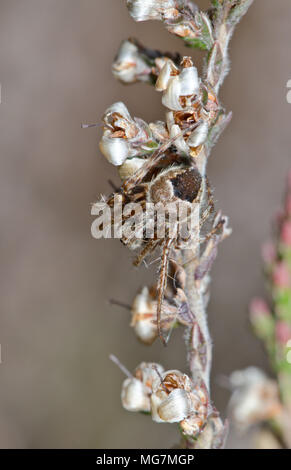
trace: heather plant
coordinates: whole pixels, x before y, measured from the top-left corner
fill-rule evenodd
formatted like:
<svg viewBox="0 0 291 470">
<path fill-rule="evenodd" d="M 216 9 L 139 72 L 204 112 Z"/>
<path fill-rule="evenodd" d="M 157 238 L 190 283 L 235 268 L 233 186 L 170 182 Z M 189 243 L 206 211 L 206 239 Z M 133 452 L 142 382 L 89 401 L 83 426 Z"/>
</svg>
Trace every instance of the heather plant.
<svg viewBox="0 0 291 470">
<path fill-rule="evenodd" d="M 154 86 L 159 93 L 166 111 L 165 120 L 148 124 L 139 118 L 133 117 L 122 102 L 115 103 L 103 114 L 104 130 L 100 145 L 100 149 L 108 161 L 116 167 L 121 179 L 121 186 L 101 201 L 103 212 L 107 212 L 106 234 L 113 232 L 129 249 L 138 252 L 134 264 L 138 266 L 156 253 L 161 254 L 158 278 L 151 287 L 143 287 L 136 297 L 131 308 L 131 326 L 141 341 L 150 346 L 158 337 L 164 345 L 169 343 L 172 329 L 180 326 L 184 328 L 187 354 L 187 373 L 174 370 L 166 370 L 158 363 L 141 363 L 132 374 L 119 364 L 127 376 L 123 384 L 121 397 L 124 408 L 130 411 L 148 413 L 156 423 L 177 423 L 181 434 L 180 446 L 184 448 L 222 448 L 227 434 L 227 423 L 223 422 L 211 399 L 210 392 L 210 379 L 212 355 L 212 343 L 207 320 L 211 266 L 216 257 L 219 243 L 231 234 L 227 218 L 215 208 L 211 185 L 207 176 L 207 162 L 212 148 L 231 119 L 231 113 L 227 113 L 219 98 L 219 90 L 230 68 L 228 48 L 235 27 L 251 5 L 252 0 L 212 0 L 209 11 L 201 11 L 192 0 L 127 0 L 127 7 L 134 21 L 160 20 L 169 32 L 181 38 L 188 47 L 202 50 L 205 54 L 203 69 L 199 76 L 193 57 L 167 53 L 147 48 L 132 38 L 122 43 L 112 67 L 114 76 L 123 83 L 141 82 Z M 159 234 L 160 220 L 155 212 L 148 216 L 149 208 L 153 205 L 163 212 L 163 233 Z M 185 234 L 179 229 L 191 219 L 191 230 Z M 184 210 L 182 219 L 175 216 L 182 203 Z M 118 211 L 118 223 L 115 216 Z"/>
<path fill-rule="evenodd" d="M 256 424 L 260 429 L 256 435 L 256 445 L 260 447 L 291 448 L 291 171 L 287 181 L 287 186 L 283 209 L 277 213 L 274 219 L 274 239 L 265 243 L 262 248 L 262 256 L 268 296 L 267 300 L 260 298 L 253 299 L 250 305 L 250 320 L 254 333 L 262 342 L 267 353 L 274 372 L 274 378 L 269 378 L 259 369 L 252 367 L 244 371 L 238 371 L 232 374 L 231 382 L 235 390 L 231 400 L 230 407 L 234 422 L 242 429 L 247 429 Z"/>
</svg>

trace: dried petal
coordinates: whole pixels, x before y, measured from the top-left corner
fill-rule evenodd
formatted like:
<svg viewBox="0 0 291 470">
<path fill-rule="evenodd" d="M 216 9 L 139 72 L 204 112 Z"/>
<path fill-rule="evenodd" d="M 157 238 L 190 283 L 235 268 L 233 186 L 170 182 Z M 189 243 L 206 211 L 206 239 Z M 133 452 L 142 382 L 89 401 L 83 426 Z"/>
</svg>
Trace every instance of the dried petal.
<svg viewBox="0 0 291 470">
<path fill-rule="evenodd" d="M 137 295 L 135 299 L 132 306 L 132 320 L 131 325 L 134 329 L 137 336 L 140 340 L 146 344 L 152 344 L 158 336 L 157 327 L 153 320 L 156 319 L 157 304 L 151 296 L 147 287 L 144 287 L 141 293 Z"/>
<path fill-rule="evenodd" d="M 167 10 L 175 7 L 175 0 L 127 0 L 127 4 L 130 14 L 134 19 L 135 21 L 158 20 L 162 20 L 163 16 Z"/>
<path fill-rule="evenodd" d="M 190 147 L 197 147 L 205 142 L 207 138 L 209 130 L 209 126 L 207 122 L 205 121 L 204 121 L 193 131 L 189 137 L 187 142 Z"/>
<path fill-rule="evenodd" d="M 169 138 L 169 133 L 164 122 L 160 121 L 158 121 L 154 123 L 150 123 L 149 126 L 153 134 L 153 137 L 158 141 L 162 142 L 166 142 Z"/>
<path fill-rule="evenodd" d="M 141 381 L 135 378 L 127 378 L 124 382 L 122 388 L 121 398 L 122 404 L 125 409 L 129 411 L 136 412 L 150 412 L 150 400 L 148 392 L 146 388 Z"/>
<path fill-rule="evenodd" d="M 173 74 L 174 73 L 178 73 L 178 70 L 174 63 L 169 59 L 167 60 L 166 60 L 161 70 L 156 83 L 155 87 L 157 91 L 165 91 Z"/>
<path fill-rule="evenodd" d="M 145 159 L 141 158 L 133 157 L 135 158 L 130 158 L 126 159 L 122 165 L 120 166 L 118 170 L 121 180 L 124 181 L 128 178 L 134 175 L 134 173 L 140 169 L 143 165 L 145 163 Z"/>
<path fill-rule="evenodd" d="M 182 70 L 179 77 L 180 78 L 181 88 L 181 96 L 195 95 L 198 93 L 199 89 L 199 85 L 200 83 L 197 68 L 193 66 L 189 67 L 187 67 Z"/>
<path fill-rule="evenodd" d="M 193 66 L 194 67 L 189 67 L 183 68 L 179 75 L 174 76 L 168 80 L 167 88 L 165 90 L 163 94 L 162 101 L 163 105 L 174 111 L 179 111 L 183 110 L 185 106 L 182 104 L 181 97 L 189 97 L 194 96 L 198 93 L 199 89 L 199 81 L 197 69 Z"/>
<path fill-rule="evenodd" d="M 188 154 L 189 152 L 189 147 L 185 141 L 184 137 L 181 134 L 181 130 L 178 125 L 173 125 L 170 130 L 170 136 L 171 138 L 175 138 L 174 144 L 179 152 L 183 154 L 184 153 Z M 179 135 L 180 133 L 180 136 L 176 138 L 175 137 Z"/>
<path fill-rule="evenodd" d="M 191 403 L 189 393 L 184 390 L 180 389 L 175 389 L 169 395 L 160 405 L 158 408 L 158 413 L 161 420 L 170 423 L 179 422 L 186 418 L 191 412 Z"/>
<path fill-rule="evenodd" d="M 107 109 L 104 114 L 104 118 L 103 118 L 106 125 L 110 126 L 111 124 L 112 118 L 112 114 L 116 113 L 128 120 L 131 121 L 132 119 L 129 112 L 127 107 L 126 106 L 123 102 L 116 102 L 108 108 Z"/>
<path fill-rule="evenodd" d="M 101 151 L 108 161 L 115 166 L 123 165 L 123 163 L 128 157 L 130 153 L 130 149 L 129 144 L 126 140 L 118 138 L 112 138 L 105 134 L 102 139 L 99 145 Z"/>
</svg>

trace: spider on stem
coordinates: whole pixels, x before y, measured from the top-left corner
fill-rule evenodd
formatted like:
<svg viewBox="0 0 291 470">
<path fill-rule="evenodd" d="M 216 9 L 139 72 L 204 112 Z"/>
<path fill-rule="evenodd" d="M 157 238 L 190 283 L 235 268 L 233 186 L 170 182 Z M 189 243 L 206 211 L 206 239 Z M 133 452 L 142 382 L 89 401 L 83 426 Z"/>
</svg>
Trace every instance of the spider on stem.
<svg viewBox="0 0 291 470">
<path fill-rule="evenodd" d="M 183 220 L 176 220 L 175 227 L 169 214 L 165 218 L 165 225 L 162 237 L 157 235 L 159 227 L 155 216 L 146 222 L 141 218 L 138 236 L 134 233 L 126 234 L 122 231 L 121 240 L 130 250 L 140 250 L 133 264 L 138 266 L 159 247 L 161 248 L 161 258 L 157 288 L 157 324 L 158 334 L 163 344 L 167 343 L 162 330 L 161 313 L 167 282 L 169 261 L 172 251 L 189 249 L 193 250 L 193 246 L 198 247 L 203 241 L 199 234 L 201 229 L 205 223 L 214 212 L 214 204 L 211 190 L 207 178 L 202 176 L 193 157 L 179 154 L 172 145 L 177 137 L 193 131 L 199 124 L 198 122 L 184 130 L 177 136 L 167 141 L 146 160 L 141 168 L 125 181 L 121 187 L 104 201 L 112 208 L 117 194 L 123 209 L 127 204 L 138 203 L 144 211 L 149 203 L 165 207 L 170 204 L 175 207 L 182 203 L 186 206 L 186 213 Z M 189 214 L 195 205 L 198 211 L 198 224 L 195 230 L 184 236 L 180 229 L 183 223 L 188 223 Z M 125 215 L 123 210 L 122 215 L 122 226 L 131 225 L 133 217 L 131 211 Z M 148 223 L 154 229 L 153 236 L 149 237 L 147 233 Z"/>
</svg>

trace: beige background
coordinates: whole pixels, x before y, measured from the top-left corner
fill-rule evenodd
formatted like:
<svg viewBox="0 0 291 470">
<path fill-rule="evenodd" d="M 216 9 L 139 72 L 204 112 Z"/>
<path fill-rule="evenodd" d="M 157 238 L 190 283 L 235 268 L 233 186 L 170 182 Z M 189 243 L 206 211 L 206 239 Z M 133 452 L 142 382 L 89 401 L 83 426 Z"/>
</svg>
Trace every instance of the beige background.
<svg viewBox="0 0 291 470">
<path fill-rule="evenodd" d="M 105 162 L 97 148 L 101 130 L 80 130 L 80 122 L 99 122 L 104 109 L 116 100 L 123 100 L 133 114 L 149 121 L 164 117 L 159 97 L 151 87 L 140 85 L 126 88 L 114 81 L 109 67 L 121 40 L 129 36 L 138 36 L 147 46 L 190 53 L 179 40 L 169 35 L 158 22 L 135 24 L 129 17 L 123 0 L 0 0 L 0 79 L 2 86 L 2 103 L 0 107 L 0 128 L 1 166 L 0 177 L 1 245 L 0 340 L 2 351 L 2 363 L 0 367 L 0 447 L 165 447 L 174 443 L 177 435 L 175 427 L 153 424 L 149 418 L 127 413 L 120 406 L 121 373 L 108 359 L 109 353 L 115 353 L 131 370 L 142 360 L 160 361 L 168 368 L 184 368 L 185 358 L 181 333 L 175 333 L 167 349 L 158 344 L 149 349 L 138 344 L 128 325 L 128 313 L 107 305 L 110 296 L 129 303 L 139 287 L 153 278 L 156 270 L 136 272 L 131 265 L 129 252 L 117 241 L 94 241 L 90 235 L 90 204 L 109 191 L 108 178 L 118 181 L 115 171 Z M 219 205 L 230 218 L 235 233 L 221 248 L 213 272 L 212 299 L 209 309 L 210 324 L 214 343 L 213 398 L 218 408 L 224 413 L 229 393 L 218 385 L 220 376 L 250 364 L 266 366 L 264 354 L 247 327 L 247 303 L 253 295 L 263 292 L 260 261 L 260 244 L 268 235 L 271 216 L 279 204 L 285 175 L 290 164 L 291 106 L 286 103 L 286 84 L 291 75 L 291 2 L 287 0 L 257 0 L 234 36 L 231 49 L 232 70 L 222 91 L 224 105 L 235 113 L 233 121 L 214 151 L 210 161 L 209 171 Z M 246 444 L 232 437 L 228 446 L 238 447 Z"/>
</svg>

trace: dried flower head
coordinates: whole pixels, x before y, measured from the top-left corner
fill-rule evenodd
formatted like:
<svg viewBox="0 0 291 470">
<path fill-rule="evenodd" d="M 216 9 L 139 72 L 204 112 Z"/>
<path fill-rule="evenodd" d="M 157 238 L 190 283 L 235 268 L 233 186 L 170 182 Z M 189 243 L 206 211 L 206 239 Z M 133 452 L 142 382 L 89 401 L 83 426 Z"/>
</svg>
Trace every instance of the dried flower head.
<svg viewBox="0 0 291 470">
<path fill-rule="evenodd" d="M 167 128 L 170 138 L 175 139 L 174 144 L 179 152 L 188 155 L 197 156 L 195 149 L 200 147 L 206 141 L 211 128 L 217 120 L 220 108 L 216 94 L 209 86 L 202 83 L 198 76 L 197 70 L 190 57 L 185 56 L 182 60 L 180 67 L 178 67 L 170 60 L 166 61 L 158 77 L 156 84 L 156 89 L 163 92 L 162 102 L 169 110 L 166 116 L 166 120 Z M 197 123 L 195 129 L 186 133 L 183 131 L 195 123 Z"/>
<path fill-rule="evenodd" d="M 137 336 L 140 340 L 146 344 L 152 344 L 157 337 L 158 336 L 156 324 L 154 322 L 156 318 L 157 305 L 155 295 L 145 286 L 140 293 L 135 297 L 132 307 L 132 318 L 131 325 L 134 329 Z"/>
<path fill-rule="evenodd" d="M 278 384 L 273 380 L 268 379 L 262 371 L 254 367 L 251 367 L 244 370 L 234 372 L 230 378 L 230 383 L 234 390 L 230 402 L 230 412 L 235 423 L 242 428 L 246 428 L 250 426 L 273 418 L 281 412 L 281 405 L 279 399 Z"/>
<path fill-rule="evenodd" d="M 190 311 L 186 296 L 184 290 L 184 279 L 185 275 L 184 270 L 173 261 L 170 262 L 170 272 L 171 282 L 169 282 L 166 290 L 161 313 L 161 327 L 164 333 L 168 333 L 168 337 L 173 329 L 177 324 L 189 325 L 193 323 L 194 317 Z M 151 345 L 158 336 L 157 319 L 158 293 L 158 287 L 155 285 L 150 288 L 144 287 L 134 300 L 131 308 L 132 314 L 132 319 L 131 324 L 139 340 L 145 344 Z"/>
<path fill-rule="evenodd" d="M 144 287 L 140 293 L 135 298 L 132 307 L 132 318 L 131 325 L 134 329 L 137 336 L 142 342 L 149 345 L 153 343 L 158 336 L 157 321 L 157 306 L 158 302 L 157 299 L 158 295 L 156 287 L 152 287 L 151 289 Z M 162 307 L 161 324 L 163 331 L 168 331 L 173 328 L 174 325 L 177 320 L 177 309 L 174 304 L 173 306 L 165 299 Z"/>
<path fill-rule="evenodd" d="M 203 385 L 196 386 L 187 375 L 175 370 L 165 372 L 155 379 L 153 383 L 153 392 L 151 396 L 151 410 L 153 420 L 160 423 L 179 423 L 182 431 L 185 435 L 194 436 L 202 429 L 207 419 L 209 412 L 209 404 L 208 393 Z"/>
<path fill-rule="evenodd" d="M 102 139 L 100 143 L 100 150 L 109 162 L 116 166 L 120 166 L 128 159 L 138 156 L 142 157 L 147 155 L 153 151 L 153 147 L 156 147 L 156 143 L 152 139 L 152 133 L 148 125 L 142 120 L 138 118 L 132 118 L 126 106 L 121 102 L 117 102 L 107 109 L 103 117 L 104 125 L 104 131 Z"/>
<path fill-rule="evenodd" d="M 151 84 L 155 83 L 160 72 L 166 62 L 170 60 L 175 64 L 180 63 L 180 53 L 173 54 L 166 52 L 164 53 L 158 50 L 155 50 L 144 47 L 138 40 L 130 38 L 122 43 L 112 66 L 113 75 L 120 81 L 125 84 L 129 84 L 137 82 L 142 82 Z"/>
<path fill-rule="evenodd" d="M 161 20 L 165 17 L 174 19 L 180 14 L 176 8 L 177 4 L 183 5 L 185 2 L 182 0 L 127 0 L 127 3 L 130 14 L 134 19 L 136 21 L 157 20 Z"/>
<path fill-rule="evenodd" d="M 128 378 L 123 382 L 121 396 L 122 405 L 126 410 L 136 412 L 150 412 L 151 407 L 150 398 L 152 391 L 152 384 L 158 374 L 162 373 L 164 369 L 160 364 L 148 363 L 143 362 L 136 368 L 134 376 Z"/>
<path fill-rule="evenodd" d="M 125 40 L 122 44 L 112 66 L 113 76 L 124 83 L 133 83 L 137 81 L 149 81 L 152 70 L 149 64 L 141 53 L 138 45 L 135 41 L 131 40 Z"/>
<path fill-rule="evenodd" d="M 192 59 L 184 56 L 180 71 L 171 60 L 166 61 L 164 66 L 161 71 L 156 83 L 156 89 L 159 91 L 163 91 L 163 95 L 162 102 L 164 106 L 174 111 L 181 111 L 186 108 L 192 106 L 193 99 L 196 97 L 199 91 L 200 82 L 197 69 L 193 64 Z"/>
</svg>

